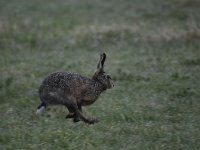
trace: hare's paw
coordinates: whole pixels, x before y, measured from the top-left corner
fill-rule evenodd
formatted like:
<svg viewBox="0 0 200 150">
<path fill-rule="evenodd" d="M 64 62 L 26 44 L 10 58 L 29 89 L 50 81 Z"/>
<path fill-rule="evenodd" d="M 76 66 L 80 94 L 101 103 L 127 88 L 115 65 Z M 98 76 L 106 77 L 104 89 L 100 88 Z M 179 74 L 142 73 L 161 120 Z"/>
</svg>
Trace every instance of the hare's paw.
<svg viewBox="0 0 200 150">
<path fill-rule="evenodd" d="M 89 118 L 86 123 L 90 124 L 94 124 L 100 121 L 96 118 Z"/>
<path fill-rule="evenodd" d="M 74 118 L 75 116 L 75 114 L 74 113 L 70 113 L 65 117 L 66 119 L 70 118 Z"/>
<path fill-rule="evenodd" d="M 74 117 L 73 122 L 75 123 L 80 121 L 81 120 L 77 117 Z"/>
<path fill-rule="evenodd" d="M 64 118 L 69 119 L 73 119 L 73 122 L 79 122 L 80 120 L 74 113 L 70 113 Z"/>
</svg>

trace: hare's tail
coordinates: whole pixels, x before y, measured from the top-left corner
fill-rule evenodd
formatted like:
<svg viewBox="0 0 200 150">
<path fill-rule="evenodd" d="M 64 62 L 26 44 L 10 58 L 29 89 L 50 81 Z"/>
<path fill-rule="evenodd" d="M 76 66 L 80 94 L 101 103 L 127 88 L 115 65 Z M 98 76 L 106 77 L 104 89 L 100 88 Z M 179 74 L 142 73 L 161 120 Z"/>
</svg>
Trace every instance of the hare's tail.
<svg viewBox="0 0 200 150">
<path fill-rule="evenodd" d="M 46 107 L 46 105 L 43 101 L 38 107 L 36 113 L 38 115 L 42 114 L 44 111 Z"/>
</svg>

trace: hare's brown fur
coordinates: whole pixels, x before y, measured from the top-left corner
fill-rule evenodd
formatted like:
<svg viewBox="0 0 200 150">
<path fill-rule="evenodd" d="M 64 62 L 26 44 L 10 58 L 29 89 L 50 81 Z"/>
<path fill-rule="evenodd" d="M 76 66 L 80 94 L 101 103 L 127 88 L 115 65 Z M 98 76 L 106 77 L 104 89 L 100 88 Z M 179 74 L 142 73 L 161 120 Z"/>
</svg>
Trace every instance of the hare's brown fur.
<svg viewBox="0 0 200 150">
<path fill-rule="evenodd" d="M 69 114 L 65 117 L 68 118 L 74 118 L 74 122 L 81 120 L 89 124 L 91 124 L 97 122 L 97 119 L 93 118 L 87 118 L 82 114 L 82 110 L 81 107 L 84 106 L 89 105 L 96 101 L 100 94 L 104 91 L 109 88 L 112 88 L 113 84 L 111 79 L 110 76 L 105 74 L 103 70 L 103 67 L 106 56 L 105 53 L 102 53 L 97 68 L 97 70 L 91 79 L 82 76 L 76 73 L 64 72 L 59 72 L 53 73 L 46 77 L 43 81 L 39 89 L 39 95 L 42 103 L 41 104 L 38 108 L 45 107 L 51 105 L 57 105 L 59 104 L 64 105 L 68 108 L 69 112 Z"/>
</svg>

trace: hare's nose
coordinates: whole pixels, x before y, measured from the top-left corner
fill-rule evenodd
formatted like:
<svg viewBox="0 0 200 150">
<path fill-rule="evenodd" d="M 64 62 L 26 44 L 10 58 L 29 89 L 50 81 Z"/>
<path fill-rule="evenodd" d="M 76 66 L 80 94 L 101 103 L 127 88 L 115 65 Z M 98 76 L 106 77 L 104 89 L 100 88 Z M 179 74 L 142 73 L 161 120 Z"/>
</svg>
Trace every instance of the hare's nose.
<svg viewBox="0 0 200 150">
<path fill-rule="evenodd" d="M 114 83 L 112 83 L 112 87 L 114 87 Z"/>
</svg>

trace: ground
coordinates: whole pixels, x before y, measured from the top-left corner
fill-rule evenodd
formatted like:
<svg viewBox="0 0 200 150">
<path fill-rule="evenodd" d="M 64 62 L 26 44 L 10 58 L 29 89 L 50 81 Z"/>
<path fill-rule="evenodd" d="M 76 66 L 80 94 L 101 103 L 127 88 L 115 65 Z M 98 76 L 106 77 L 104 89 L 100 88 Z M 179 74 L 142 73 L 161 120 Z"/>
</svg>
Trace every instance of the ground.
<svg viewBox="0 0 200 150">
<path fill-rule="evenodd" d="M 17 149 L 46 150 L 79 149 L 92 150 L 96 149 L 107 150 L 132 150 L 136 149 L 145 150 L 200 150 L 200 144 L 200 16 L 200 0 L 170 0 L 166 1 L 156 0 L 83 0 L 61 0 L 57 1 L 47 0 L 22 0 L 18 1 L 10 0 L 0 0 L 0 114 L 1 118 L 0 125 L 0 149 L 10 150 Z M 74 123 L 70 120 L 64 118 L 68 112 L 64 106 L 49 107 L 46 111 L 45 116 L 35 116 L 36 109 L 39 104 L 38 88 L 43 78 L 53 72 L 64 70 L 79 73 L 90 78 L 95 70 L 99 56 L 101 50 L 107 53 L 107 59 L 105 63 L 105 69 L 115 81 L 115 87 L 103 93 L 97 101 L 92 105 L 83 109 L 84 113 L 88 116 L 95 116 L 101 121 L 94 125 L 88 125 L 82 122 Z"/>
</svg>

